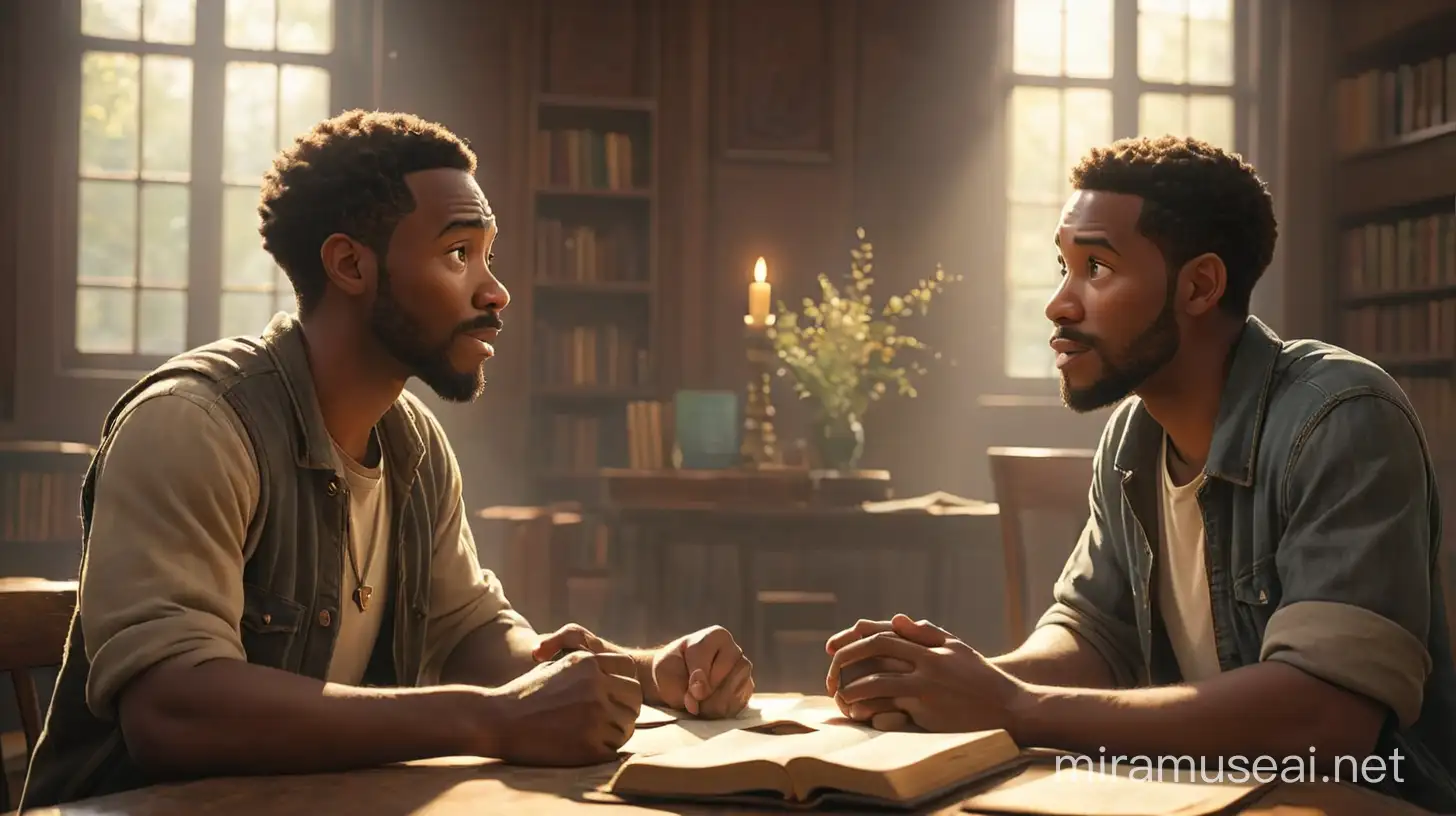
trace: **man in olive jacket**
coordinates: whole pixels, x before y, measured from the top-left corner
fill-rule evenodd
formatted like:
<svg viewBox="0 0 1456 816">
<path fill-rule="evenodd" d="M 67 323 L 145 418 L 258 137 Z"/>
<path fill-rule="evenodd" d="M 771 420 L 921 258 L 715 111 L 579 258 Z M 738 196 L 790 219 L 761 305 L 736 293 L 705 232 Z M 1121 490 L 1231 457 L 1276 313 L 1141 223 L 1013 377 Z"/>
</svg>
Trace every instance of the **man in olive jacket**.
<svg viewBox="0 0 1456 816">
<path fill-rule="evenodd" d="M 729 716 L 744 708 L 753 689 L 752 666 L 729 633 L 715 626 L 647 651 L 623 650 L 574 625 L 542 638 L 512 607 L 498 581 L 479 564 L 466 515 L 457 460 L 435 417 L 404 385 L 416 376 L 446 401 L 477 397 L 510 296 L 491 270 L 496 220 L 473 176 L 476 158 L 453 133 L 412 116 L 352 111 L 321 123 L 280 156 L 264 180 L 260 208 L 262 241 L 297 290 L 298 316 L 278 315 L 259 338 L 230 338 L 181 354 L 141 380 L 112 408 L 82 493 L 84 544 L 78 606 L 54 699 L 21 798 L 27 809 L 184 777 L 340 770 L 439 755 L 479 755 L 532 764 L 581 765 L 611 760 L 630 734 L 643 701 L 710 717 Z"/>
</svg>

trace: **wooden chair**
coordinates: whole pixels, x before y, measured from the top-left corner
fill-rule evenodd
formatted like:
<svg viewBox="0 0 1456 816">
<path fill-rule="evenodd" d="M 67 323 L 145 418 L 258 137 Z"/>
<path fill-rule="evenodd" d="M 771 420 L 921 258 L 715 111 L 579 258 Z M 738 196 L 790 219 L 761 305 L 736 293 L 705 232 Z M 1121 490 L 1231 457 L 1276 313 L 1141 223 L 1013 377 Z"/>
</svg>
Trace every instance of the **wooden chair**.
<svg viewBox="0 0 1456 816">
<path fill-rule="evenodd" d="M 1089 515 L 1088 494 L 1092 473 L 1093 450 L 1019 447 L 991 447 L 988 451 L 1001 528 L 1005 571 L 1005 649 L 1014 649 L 1029 636 L 1028 606 L 1035 604 L 1043 609 L 1049 604 L 1052 586 L 1078 540 L 1078 535 Z M 1063 520 L 1052 530 L 1044 530 L 1041 522 L 1050 517 Z M 1026 527 L 1036 527 L 1038 535 L 1027 536 Z M 1037 515 L 1033 525 L 1027 525 L 1027 514 Z"/>
<path fill-rule="evenodd" d="M 56 667 L 61 664 L 68 632 L 77 604 L 77 582 L 12 577 L 0 579 L 0 674 L 8 674 L 14 688 L 20 714 L 24 743 L 22 769 L 33 753 L 44 723 L 43 706 L 31 673 L 35 669 Z M 3 765 L 0 759 L 0 809 L 13 806 Z"/>
<path fill-rule="evenodd" d="M 604 530 L 588 522 L 576 503 L 559 503 L 546 506 L 495 506 L 479 511 L 476 516 L 485 521 L 504 524 L 503 566 L 499 573 L 513 604 L 539 631 L 546 632 L 573 620 L 596 631 L 601 606 L 605 603 L 607 575 Z"/>
<path fill-rule="evenodd" d="M 748 652 L 755 661 L 755 687 L 759 692 L 824 694 L 828 657 L 824 650 L 825 641 L 841 628 L 838 598 L 834 592 L 790 590 L 759 590 L 755 596 L 753 633 Z"/>
</svg>

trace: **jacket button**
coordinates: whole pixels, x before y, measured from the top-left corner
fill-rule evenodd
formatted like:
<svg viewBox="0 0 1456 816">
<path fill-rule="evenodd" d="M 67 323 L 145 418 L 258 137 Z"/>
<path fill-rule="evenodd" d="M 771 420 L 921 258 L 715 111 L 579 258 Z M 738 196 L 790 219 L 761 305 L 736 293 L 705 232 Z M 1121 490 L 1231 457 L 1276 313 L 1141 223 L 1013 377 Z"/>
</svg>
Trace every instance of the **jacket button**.
<svg viewBox="0 0 1456 816">
<path fill-rule="evenodd" d="M 262 621 L 264 625 L 269 625 L 271 622 L 271 614 L 265 612 L 262 616 Z"/>
<path fill-rule="evenodd" d="M 339 491 L 339 487 L 337 479 L 331 479 L 327 486 L 327 494 L 332 497 L 337 495 Z"/>
<path fill-rule="evenodd" d="M 320 626 L 326 628 L 331 625 L 331 614 L 329 610 L 325 609 L 320 611 L 318 617 L 318 622 Z"/>
</svg>

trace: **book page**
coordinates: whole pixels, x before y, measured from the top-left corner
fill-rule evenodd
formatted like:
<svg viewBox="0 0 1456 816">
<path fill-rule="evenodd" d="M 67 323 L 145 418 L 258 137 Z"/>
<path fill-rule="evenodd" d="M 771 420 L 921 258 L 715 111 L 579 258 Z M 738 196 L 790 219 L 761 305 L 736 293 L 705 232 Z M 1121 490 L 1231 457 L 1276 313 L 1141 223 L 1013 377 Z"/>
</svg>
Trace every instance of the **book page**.
<svg viewBox="0 0 1456 816">
<path fill-rule="evenodd" d="M 778 765 L 785 765 L 796 757 L 823 755 L 862 742 L 875 739 L 873 734 L 857 728 L 827 728 L 823 730 L 794 734 L 776 734 L 744 729 L 731 731 L 691 747 L 633 761 L 661 767 L 695 769 L 733 765 L 765 760 Z"/>
<path fill-rule="evenodd" d="M 819 761 L 866 772 L 880 774 L 922 763 L 944 752 L 960 748 L 972 748 L 994 740 L 1009 747 L 1012 757 L 1018 752 L 1003 731 L 984 731 L 971 733 L 888 732 L 879 734 L 867 741 L 854 744 L 815 758 Z M 1000 756 L 1006 751 L 993 749 L 997 763 L 1008 757 Z"/>
<path fill-rule="evenodd" d="M 977 813 L 1032 814 L 1039 816 L 1202 816 L 1221 812 L 1269 785 L 1257 783 L 1239 785 L 1169 781 L 1145 781 L 1111 773 L 1102 773 L 1081 768 L 1057 770 L 1029 770 L 1026 775 L 1036 777 L 1024 782 L 1019 778 L 970 798 L 961 805 L 963 810 Z"/>
</svg>

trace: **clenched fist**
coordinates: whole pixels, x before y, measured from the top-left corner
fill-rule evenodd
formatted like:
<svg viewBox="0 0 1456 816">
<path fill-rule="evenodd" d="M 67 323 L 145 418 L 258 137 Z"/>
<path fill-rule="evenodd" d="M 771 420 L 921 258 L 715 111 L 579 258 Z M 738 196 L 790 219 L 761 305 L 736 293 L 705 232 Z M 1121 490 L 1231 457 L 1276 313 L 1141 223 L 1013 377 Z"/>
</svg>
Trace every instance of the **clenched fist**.
<svg viewBox="0 0 1456 816">
<path fill-rule="evenodd" d="M 706 719 L 717 719 L 735 716 L 746 707 L 755 689 L 752 664 L 729 631 L 719 626 L 713 626 L 678 638 L 655 652 L 651 664 L 652 680 L 663 705 L 677 708 Z"/>
<path fill-rule="evenodd" d="M 619 748 L 632 736 L 643 699 L 635 663 L 628 655 L 577 651 L 555 661 L 540 664 L 511 682 L 486 693 L 481 732 L 489 735 L 479 754 L 522 765 L 561 766 L 583 766 L 615 760 Z"/>
</svg>

